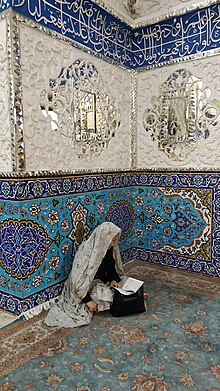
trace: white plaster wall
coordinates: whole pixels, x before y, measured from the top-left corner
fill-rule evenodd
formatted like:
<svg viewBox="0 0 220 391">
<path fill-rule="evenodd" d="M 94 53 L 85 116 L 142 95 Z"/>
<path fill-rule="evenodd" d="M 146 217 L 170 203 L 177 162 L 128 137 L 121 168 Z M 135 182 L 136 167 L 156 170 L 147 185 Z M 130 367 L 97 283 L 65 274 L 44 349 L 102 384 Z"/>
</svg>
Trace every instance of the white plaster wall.
<svg viewBox="0 0 220 391">
<path fill-rule="evenodd" d="M 196 0 L 168 0 L 170 1 L 164 0 L 138 0 L 134 6 L 136 13 L 135 23 L 137 23 L 150 20 L 154 18 L 162 18 L 175 12 L 181 13 L 189 7 L 194 6 L 198 6 L 203 2 Z"/>
<path fill-rule="evenodd" d="M 24 124 L 24 135 L 26 166 L 26 171 L 47 170 L 103 169 L 121 169 L 130 167 L 130 151 L 131 147 L 130 132 L 130 75 L 127 71 L 96 58 L 92 56 L 42 32 L 32 28 L 24 24 L 21 24 L 20 35 L 21 55 L 23 102 Z M 115 107 L 120 110 L 120 117 L 121 125 L 117 130 L 115 136 L 109 143 L 108 148 L 104 149 L 98 157 L 94 158 L 88 162 L 78 158 L 71 147 L 66 145 L 61 135 L 57 132 L 51 130 L 50 122 L 48 122 L 42 114 L 40 107 L 40 92 L 49 85 L 49 79 L 57 78 L 60 73 L 62 67 L 70 66 L 76 59 L 85 59 L 92 62 L 97 69 L 101 77 L 105 82 L 109 93 L 115 98 Z"/>
<path fill-rule="evenodd" d="M 183 162 L 176 162 L 169 160 L 163 152 L 158 151 L 157 145 L 157 141 L 152 141 L 150 133 L 145 130 L 143 124 L 143 119 L 144 113 L 147 108 L 152 108 L 152 102 L 151 100 L 153 96 L 158 97 L 160 93 L 159 89 L 161 84 L 165 82 L 168 78 L 175 70 L 184 68 L 188 70 L 195 76 L 202 79 L 202 89 L 211 88 L 211 93 L 210 100 L 216 99 L 220 101 L 220 78 L 219 74 L 220 64 L 220 56 L 215 56 L 188 62 L 183 62 L 176 65 L 164 67 L 158 69 L 145 71 L 138 74 L 137 99 L 137 164 L 138 168 L 170 168 L 174 167 L 189 168 L 216 168 L 220 167 L 220 119 L 215 127 L 210 126 L 210 135 L 207 139 L 201 138 L 196 144 L 193 150 Z"/>
<path fill-rule="evenodd" d="M 130 0 L 124 0 L 120 1 L 116 0 L 102 0 L 106 7 L 112 8 L 117 15 L 125 17 L 130 23 L 132 20 L 136 24 L 156 18 L 161 18 L 174 12 L 179 12 L 183 11 L 187 8 L 193 6 L 197 6 L 202 3 L 202 1 L 194 0 L 139 0 L 134 1 Z"/>
<path fill-rule="evenodd" d="M 3 172 L 12 171 L 11 146 L 10 116 L 9 99 L 9 90 L 8 67 L 8 63 L 6 41 L 6 20 L 4 19 L 0 21 L 0 171 Z"/>
</svg>

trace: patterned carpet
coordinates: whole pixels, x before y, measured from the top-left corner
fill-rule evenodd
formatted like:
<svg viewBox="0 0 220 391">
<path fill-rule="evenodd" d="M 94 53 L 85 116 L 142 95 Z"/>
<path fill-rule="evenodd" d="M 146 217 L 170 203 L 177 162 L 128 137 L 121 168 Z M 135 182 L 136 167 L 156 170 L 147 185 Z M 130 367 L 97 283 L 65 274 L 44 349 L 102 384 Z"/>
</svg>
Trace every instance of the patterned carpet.
<svg viewBox="0 0 220 391">
<path fill-rule="evenodd" d="M 184 274 L 153 266 L 133 263 L 126 266 L 127 274 L 145 279 L 146 305 L 146 313 L 122 318 L 113 318 L 108 312 L 97 314 L 90 325 L 75 329 L 48 328 L 43 321 L 46 311 L 31 319 L 19 321 L 1 330 L 0 335 L 1 376 L 0 391 L 23 390 L 100 391 L 166 391 L 190 390 L 195 391 L 220 391 L 220 352 L 219 283 L 216 279 L 198 278 L 197 275 Z"/>
</svg>

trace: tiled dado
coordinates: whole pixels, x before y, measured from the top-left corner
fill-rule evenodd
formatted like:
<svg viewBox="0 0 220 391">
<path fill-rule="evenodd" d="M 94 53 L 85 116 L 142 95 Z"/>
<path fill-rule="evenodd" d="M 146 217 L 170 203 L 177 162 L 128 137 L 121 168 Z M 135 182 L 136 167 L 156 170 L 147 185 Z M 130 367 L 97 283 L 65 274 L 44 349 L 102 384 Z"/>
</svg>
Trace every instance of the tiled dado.
<svg viewBox="0 0 220 391">
<path fill-rule="evenodd" d="M 44 303 L 58 295 L 70 271 L 74 254 L 82 240 L 86 238 L 96 226 L 104 221 L 111 221 L 122 228 L 120 247 L 124 264 L 134 259 L 217 277 L 220 277 L 220 267 L 219 256 L 220 252 L 219 233 L 220 186 L 218 173 L 136 172 L 131 172 L 92 174 L 83 174 L 64 176 L 9 178 L 0 178 L 0 260 L 1 264 L 0 277 L 0 308 L 18 314 L 38 305 Z"/>
</svg>

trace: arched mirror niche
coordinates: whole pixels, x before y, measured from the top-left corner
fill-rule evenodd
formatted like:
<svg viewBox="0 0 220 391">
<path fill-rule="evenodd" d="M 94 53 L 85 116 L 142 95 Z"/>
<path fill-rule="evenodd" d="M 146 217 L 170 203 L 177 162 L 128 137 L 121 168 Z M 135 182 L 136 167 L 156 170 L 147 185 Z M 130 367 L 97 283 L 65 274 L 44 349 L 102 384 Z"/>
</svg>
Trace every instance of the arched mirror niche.
<svg viewBox="0 0 220 391">
<path fill-rule="evenodd" d="M 68 67 L 62 69 L 60 73 L 56 79 L 51 79 L 49 83 L 48 89 L 42 89 L 40 96 L 40 104 L 42 113 L 47 119 L 50 118 L 51 126 L 51 131 L 60 133 L 66 144 L 68 144 L 80 158 L 88 161 L 97 156 L 108 146 L 109 142 L 114 136 L 120 125 L 119 112 L 115 106 L 115 99 L 108 93 L 106 85 L 100 76 L 95 66 L 89 61 L 78 59 Z"/>
<path fill-rule="evenodd" d="M 201 138 L 207 139 L 210 135 L 211 129 L 217 125 L 219 119 L 220 105 L 219 101 L 211 98 L 211 92 L 210 88 L 202 88 L 202 80 L 192 75 L 190 71 L 184 69 L 180 69 L 172 73 L 166 81 L 160 87 L 160 96 L 153 96 L 151 100 L 152 108 L 147 108 L 144 113 L 143 120 L 143 125 L 146 131 L 150 133 L 151 138 L 157 145 L 158 150 L 165 154 L 169 160 L 177 163 L 186 160 L 193 151 L 196 145 Z"/>
</svg>

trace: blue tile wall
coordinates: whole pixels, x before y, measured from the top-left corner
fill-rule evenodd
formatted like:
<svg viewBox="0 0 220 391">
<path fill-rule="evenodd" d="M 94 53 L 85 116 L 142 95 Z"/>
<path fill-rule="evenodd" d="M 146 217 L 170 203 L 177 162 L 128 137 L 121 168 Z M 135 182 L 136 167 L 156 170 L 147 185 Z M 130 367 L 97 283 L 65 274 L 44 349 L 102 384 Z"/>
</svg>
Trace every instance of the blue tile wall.
<svg viewBox="0 0 220 391">
<path fill-rule="evenodd" d="M 126 252 L 132 245 L 132 239 L 136 216 L 133 204 L 132 190 L 128 186 L 131 175 L 126 175 L 80 177 L 36 179 L 24 180 L 1 180 L 0 185 L 0 240 L 1 244 L 0 251 L 1 268 L 0 275 L 0 287 L 1 291 L 0 307 L 15 313 L 20 313 L 52 298 L 59 294 L 72 266 L 73 256 L 82 240 L 86 238 L 96 226 L 106 220 L 114 222 L 122 228 L 122 235 L 120 244 L 124 262 L 127 258 Z"/>
<path fill-rule="evenodd" d="M 81 1 L 82 0 L 61 2 L 54 0 L 49 1 L 41 0 L 0 0 L 0 13 L 11 7 L 17 13 L 21 14 L 34 21 L 61 34 L 66 37 L 72 40 L 73 44 L 81 45 L 95 54 L 127 68 L 131 69 L 164 65 L 173 61 L 190 58 L 199 53 L 201 55 L 211 51 L 216 51 L 220 46 L 220 34 L 219 30 L 220 16 L 220 8 L 219 4 L 215 4 L 189 12 L 180 16 L 174 16 L 160 22 L 146 26 L 136 28 L 132 28 L 118 18 L 110 14 L 103 8 L 98 5 L 91 0 Z"/>
<path fill-rule="evenodd" d="M 160 173 L 128 172 L 91 175 L 79 175 L 64 177 L 13 179 L 0 179 L 0 186 L 0 302 L 0 308 L 18 314 L 56 297 L 61 291 L 63 284 L 71 269 L 74 254 L 82 240 L 86 239 L 97 225 L 105 221 L 112 221 L 122 229 L 120 245 L 123 263 L 136 259 L 211 276 L 220 277 L 220 249 L 219 234 L 220 186 L 219 175 L 215 173 Z"/>
<path fill-rule="evenodd" d="M 178 59 L 190 58 L 194 55 L 200 53 L 200 55 L 212 50 L 216 50 L 220 45 L 220 34 L 219 30 L 220 12 L 220 8 L 219 4 L 215 4 L 208 7 L 192 11 L 180 16 L 175 16 L 160 22 L 147 26 L 133 30 L 133 67 L 148 67 L 165 64 Z"/>
<path fill-rule="evenodd" d="M 126 67 L 132 66 L 132 32 L 129 26 L 118 18 L 111 15 L 103 8 L 89 0 L 68 1 L 62 2 L 54 0 L 47 1 L 41 0 L 12 0 L 12 7 L 14 11 L 23 15 L 46 27 L 55 31 L 72 40 L 78 44 L 82 45 L 98 54 L 104 55 L 111 60 L 120 63 Z"/>
<path fill-rule="evenodd" d="M 2 12 L 12 7 L 12 4 L 13 0 L 0 0 L 0 12 Z"/>
</svg>

